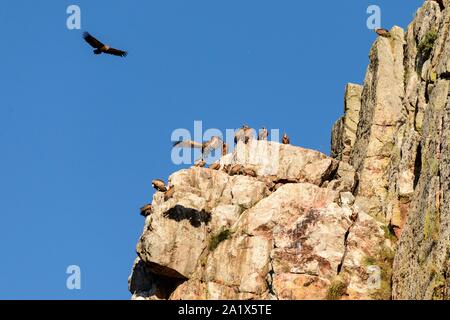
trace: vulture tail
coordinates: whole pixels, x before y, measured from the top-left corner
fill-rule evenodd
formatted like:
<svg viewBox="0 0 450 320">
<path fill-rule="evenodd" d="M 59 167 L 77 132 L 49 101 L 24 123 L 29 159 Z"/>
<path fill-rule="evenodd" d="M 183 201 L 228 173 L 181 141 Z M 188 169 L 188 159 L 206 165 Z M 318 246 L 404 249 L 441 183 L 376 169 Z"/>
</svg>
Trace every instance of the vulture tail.
<svg viewBox="0 0 450 320">
<path fill-rule="evenodd" d="M 95 55 L 96 53 L 97 55 L 102 53 L 100 49 L 96 49 L 93 51 Z"/>
</svg>

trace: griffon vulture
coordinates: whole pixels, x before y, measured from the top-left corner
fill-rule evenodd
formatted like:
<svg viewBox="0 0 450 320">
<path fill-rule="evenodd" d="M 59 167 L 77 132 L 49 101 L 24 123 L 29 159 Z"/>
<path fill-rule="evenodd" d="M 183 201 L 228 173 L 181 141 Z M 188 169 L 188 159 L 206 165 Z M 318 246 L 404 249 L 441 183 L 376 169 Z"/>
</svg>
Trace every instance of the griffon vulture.
<svg viewBox="0 0 450 320">
<path fill-rule="evenodd" d="M 151 215 L 153 208 L 151 204 L 148 204 L 146 205 L 140 209 L 140 214 L 145 217 L 149 216 L 150 215 Z"/>
<path fill-rule="evenodd" d="M 380 28 L 374 29 L 374 31 L 380 36 L 388 38 L 390 37 L 390 32 L 386 29 Z"/>
<path fill-rule="evenodd" d="M 164 181 L 159 179 L 156 179 L 152 181 L 152 187 L 156 189 L 157 191 L 162 192 L 166 192 L 167 190 L 167 186 L 166 188 L 165 183 Z"/>
<path fill-rule="evenodd" d="M 97 55 L 103 53 L 109 54 L 122 57 L 126 57 L 127 56 L 127 52 L 113 48 L 101 42 L 87 32 L 84 32 L 83 35 L 84 40 L 96 50 L 92 51 Z"/>
<path fill-rule="evenodd" d="M 258 140 L 267 140 L 269 134 L 267 128 L 264 127 L 260 129 L 258 135 Z"/>
<path fill-rule="evenodd" d="M 217 136 L 213 136 L 210 141 L 209 141 L 202 143 L 197 142 L 189 140 L 185 141 L 179 141 L 174 143 L 172 147 L 185 148 L 196 148 L 201 149 L 202 155 L 202 159 L 203 159 L 209 155 L 212 151 L 217 149 L 223 146 L 224 143 L 221 138 Z"/>
<path fill-rule="evenodd" d="M 290 144 L 290 139 L 286 133 L 284 133 L 282 139 L 282 143 L 286 145 Z"/>
<path fill-rule="evenodd" d="M 246 144 L 251 140 L 253 139 L 253 131 L 255 131 L 246 124 L 243 125 L 243 126 L 236 131 L 234 141 L 236 145 L 239 141 L 243 141 Z"/>
</svg>

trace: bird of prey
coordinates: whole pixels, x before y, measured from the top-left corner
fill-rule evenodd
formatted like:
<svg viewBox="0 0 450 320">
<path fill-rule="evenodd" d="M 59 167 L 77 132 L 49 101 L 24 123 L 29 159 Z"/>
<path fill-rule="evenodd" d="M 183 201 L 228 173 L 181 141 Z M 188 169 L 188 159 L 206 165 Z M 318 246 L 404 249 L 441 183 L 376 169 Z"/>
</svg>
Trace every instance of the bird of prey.
<svg viewBox="0 0 450 320">
<path fill-rule="evenodd" d="M 183 141 L 178 141 L 173 144 L 173 147 L 184 148 L 196 148 L 201 149 L 202 154 L 202 158 L 200 159 L 203 159 L 209 155 L 212 151 L 217 149 L 223 146 L 224 143 L 221 138 L 217 136 L 212 136 L 211 140 L 201 143 L 189 140 Z"/>
<path fill-rule="evenodd" d="M 200 159 L 198 160 L 194 163 L 195 168 L 196 167 L 202 168 L 206 166 L 206 161 L 204 159 Z"/>
<path fill-rule="evenodd" d="M 172 198 L 175 192 L 175 188 L 173 186 L 169 188 L 164 194 L 164 201 L 167 201 Z"/>
<path fill-rule="evenodd" d="M 222 146 L 222 156 L 224 156 L 228 154 L 228 145 L 224 142 Z"/>
<path fill-rule="evenodd" d="M 149 216 L 150 215 L 151 215 L 153 209 L 151 204 L 148 204 L 146 205 L 140 209 L 140 214 L 145 217 Z"/>
<path fill-rule="evenodd" d="M 282 143 L 286 145 L 289 144 L 290 144 L 290 139 L 286 133 L 284 133 L 282 139 Z"/>
<path fill-rule="evenodd" d="M 256 171 L 250 168 L 243 168 L 242 171 L 243 175 L 249 176 L 252 177 L 257 177 Z"/>
<path fill-rule="evenodd" d="M 264 127 L 260 129 L 258 135 L 258 140 L 267 140 L 269 134 L 267 128 Z"/>
<path fill-rule="evenodd" d="M 390 37 L 390 32 L 386 29 L 380 28 L 374 29 L 374 31 L 380 36 L 388 38 Z"/>
<path fill-rule="evenodd" d="M 159 179 L 156 179 L 152 181 L 152 187 L 156 189 L 157 191 L 162 192 L 166 192 L 167 190 L 167 186 L 166 188 L 165 183 L 164 181 Z"/>
<path fill-rule="evenodd" d="M 239 175 L 243 173 L 244 166 L 243 166 L 239 164 L 232 165 L 228 172 L 230 176 Z"/>
<path fill-rule="evenodd" d="M 236 131 L 234 141 L 236 145 L 239 141 L 242 141 L 246 144 L 251 140 L 253 139 L 253 129 L 251 128 L 246 124 L 243 125 L 243 126 Z"/>
<path fill-rule="evenodd" d="M 102 53 L 109 54 L 122 57 L 126 57 L 127 56 L 127 52 L 113 48 L 101 42 L 87 32 L 84 32 L 83 35 L 84 40 L 95 49 L 94 54 L 98 55 Z"/>
<path fill-rule="evenodd" d="M 219 170 L 221 166 L 219 162 L 216 162 L 212 164 L 209 166 L 209 169 L 214 170 Z"/>
</svg>

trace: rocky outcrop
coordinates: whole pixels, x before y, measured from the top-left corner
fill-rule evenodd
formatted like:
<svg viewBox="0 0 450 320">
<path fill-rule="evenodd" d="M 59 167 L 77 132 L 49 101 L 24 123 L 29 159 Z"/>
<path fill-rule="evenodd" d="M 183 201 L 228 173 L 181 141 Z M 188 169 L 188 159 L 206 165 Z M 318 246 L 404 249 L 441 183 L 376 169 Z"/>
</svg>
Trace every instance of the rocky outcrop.
<svg viewBox="0 0 450 320">
<path fill-rule="evenodd" d="M 355 185 L 355 172 L 349 164 L 341 163 L 318 152 L 293 146 L 263 141 L 254 141 L 247 144 L 239 143 L 234 153 L 221 158 L 221 171 L 195 167 L 177 172 L 170 177 L 169 184 L 175 191 L 171 199 L 165 201 L 163 193 L 155 193 L 153 201 L 153 213 L 147 217 L 143 234 L 137 246 L 138 259 L 135 264 L 130 281 L 130 288 L 135 298 L 202 299 L 324 299 L 338 278 L 346 287 L 341 297 L 349 299 L 370 298 L 372 293 L 366 284 L 370 273 L 365 264 L 366 260 L 377 255 L 378 244 L 386 242 L 380 223 L 356 206 L 351 191 Z M 230 165 L 241 165 L 256 171 L 256 177 L 229 174 L 222 169 Z M 171 289 L 170 293 L 160 294 Z"/>
<path fill-rule="evenodd" d="M 428 1 L 424 2 L 406 31 L 393 26 L 388 37 L 378 37 L 370 52 L 364 85 L 349 84 L 346 89 L 344 115 L 333 125 L 330 157 L 316 151 L 265 141 L 252 141 L 248 144 L 239 143 L 233 153 L 222 157 L 219 170 L 195 167 L 175 172 L 168 181 L 174 193 L 169 199 L 159 192 L 154 195 L 152 205 L 153 213 L 146 217 L 144 231 L 137 246 L 137 256 L 129 282 L 130 291 L 135 299 L 450 299 L 450 125 L 450 1 Z"/>
</svg>

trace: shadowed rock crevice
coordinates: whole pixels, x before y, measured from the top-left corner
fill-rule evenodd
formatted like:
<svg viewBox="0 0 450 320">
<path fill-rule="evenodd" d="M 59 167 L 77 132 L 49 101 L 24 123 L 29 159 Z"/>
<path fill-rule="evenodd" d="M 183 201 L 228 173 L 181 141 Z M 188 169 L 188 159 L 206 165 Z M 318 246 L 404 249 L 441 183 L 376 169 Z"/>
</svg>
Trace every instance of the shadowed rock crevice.
<svg viewBox="0 0 450 320">
<path fill-rule="evenodd" d="M 210 223 L 211 219 L 211 213 L 204 211 L 200 211 L 193 209 L 187 208 L 181 205 L 177 205 L 167 211 L 164 215 L 167 218 L 179 222 L 183 220 L 187 220 L 192 226 L 197 228 L 201 226 L 202 224 L 206 224 Z"/>
</svg>

